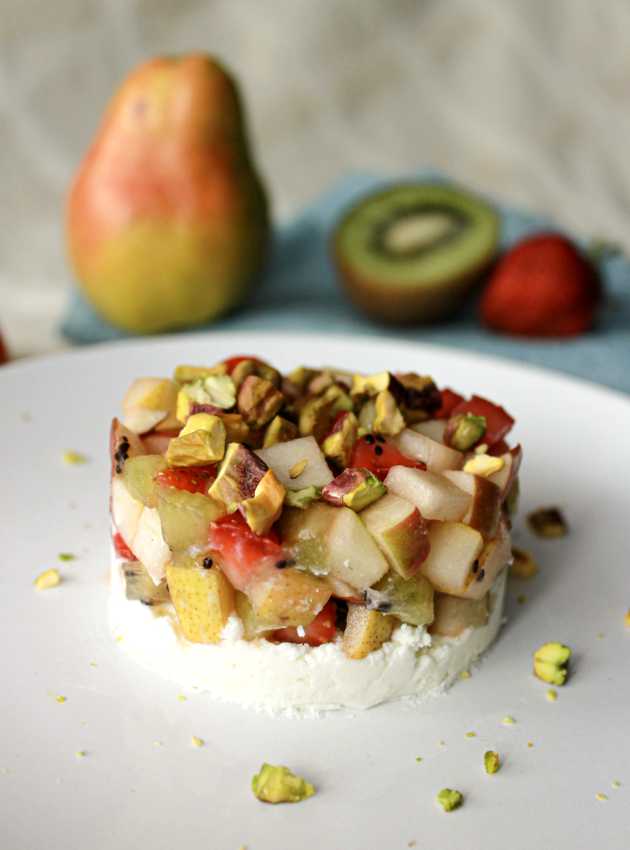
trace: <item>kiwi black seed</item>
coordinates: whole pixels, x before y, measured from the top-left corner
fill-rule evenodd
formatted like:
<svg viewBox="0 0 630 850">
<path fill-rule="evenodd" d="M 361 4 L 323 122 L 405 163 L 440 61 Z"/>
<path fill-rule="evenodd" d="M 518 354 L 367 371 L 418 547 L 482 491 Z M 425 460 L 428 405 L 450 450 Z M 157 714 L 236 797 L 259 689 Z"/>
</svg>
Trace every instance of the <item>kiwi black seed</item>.
<svg viewBox="0 0 630 850">
<path fill-rule="evenodd" d="M 344 213 L 335 230 L 333 238 L 333 256 L 342 283 L 352 301 L 371 317 L 381 321 L 401 323 L 427 322 L 444 317 L 456 309 L 465 295 L 489 266 L 497 253 L 499 234 L 499 218 L 490 205 L 468 192 L 450 185 L 426 183 L 408 183 L 394 186 L 365 197 Z"/>
</svg>

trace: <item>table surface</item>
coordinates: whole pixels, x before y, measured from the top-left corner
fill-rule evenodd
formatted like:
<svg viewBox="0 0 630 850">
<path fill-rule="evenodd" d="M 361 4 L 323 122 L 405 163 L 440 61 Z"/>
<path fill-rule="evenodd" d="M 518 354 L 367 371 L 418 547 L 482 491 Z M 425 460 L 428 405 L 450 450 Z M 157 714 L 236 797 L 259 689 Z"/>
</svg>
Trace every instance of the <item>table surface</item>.
<svg viewBox="0 0 630 850">
<path fill-rule="evenodd" d="M 627 107 L 630 73 L 626 34 L 630 26 L 630 7 L 619 0 L 605 4 L 506 0 L 455 0 L 451 3 L 365 0 L 347 0 L 340 4 L 312 4 L 305 0 L 275 0 L 273 16 L 255 0 L 206 4 L 194 0 L 173 4 L 165 0 L 88 4 L 80 0 L 61 0 L 48 8 L 35 0 L 5 0 L 0 45 L 0 181 L 4 190 L 0 214 L 0 321 L 14 355 L 42 353 L 66 346 L 57 329 L 72 283 L 64 256 L 62 219 L 63 199 L 72 174 L 91 137 L 110 92 L 130 67 L 148 55 L 203 47 L 218 54 L 241 77 L 258 161 L 272 193 L 276 218 L 285 222 L 342 175 L 356 170 L 384 173 L 408 171 L 428 164 L 448 172 L 461 181 L 519 206 L 543 212 L 580 235 L 598 234 L 630 246 L 630 163 L 626 154 L 630 122 Z"/>
</svg>

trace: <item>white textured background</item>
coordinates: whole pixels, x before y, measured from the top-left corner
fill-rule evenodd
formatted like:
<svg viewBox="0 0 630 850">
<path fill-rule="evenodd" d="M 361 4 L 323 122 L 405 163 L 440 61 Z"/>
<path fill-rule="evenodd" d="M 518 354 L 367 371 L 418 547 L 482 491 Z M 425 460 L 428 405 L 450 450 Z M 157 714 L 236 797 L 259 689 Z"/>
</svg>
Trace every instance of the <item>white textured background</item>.
<svg viewBox="0 0 630 850">
<path fill-rule="evenodd" d="M 0 320 L 14 354 L 37 353 L 62 346 L 55 329 L 71 280 L 64 259 L 61 220 L 64 192 L 113 88 L 134 64 L 156 53 L 205 49 L 217 54 L 241 77 L 258 161 L 272 193 L 276 216 L 284 219 L 348 170 L 401 171 L 423 165 L 437 165 L 474 187 L 499 194 L 505 199 L 552 215 L 578 232 L 607 236 L 630 246 L 630 1 L 621 0 L 99 0 L 1 0 L 0 25 Z"/>
</svg>

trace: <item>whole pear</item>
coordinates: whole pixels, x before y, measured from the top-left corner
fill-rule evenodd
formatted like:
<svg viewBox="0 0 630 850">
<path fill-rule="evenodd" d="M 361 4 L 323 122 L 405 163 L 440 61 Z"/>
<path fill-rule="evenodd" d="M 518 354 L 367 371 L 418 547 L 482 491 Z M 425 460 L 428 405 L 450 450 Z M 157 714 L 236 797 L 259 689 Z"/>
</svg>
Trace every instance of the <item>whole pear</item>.
<svg viewBox="0 0 630 850">
<path fill-rule="evenodd" d="M 66 228 L 70 261 L 83 291 L 96 310 L 111 323 L 130 332 L 150 333 L 209 322 L 243 302 L 266 257 L 270 231 L 267 199 L 251 158 L 243 112 L 236 84 L 219 62 L 204 54 L 193 54 L 177 58 L 155 58 L 134 69 L 110 102 L 101 125 L 75 177 L 68 198 Z"/>
</svg>

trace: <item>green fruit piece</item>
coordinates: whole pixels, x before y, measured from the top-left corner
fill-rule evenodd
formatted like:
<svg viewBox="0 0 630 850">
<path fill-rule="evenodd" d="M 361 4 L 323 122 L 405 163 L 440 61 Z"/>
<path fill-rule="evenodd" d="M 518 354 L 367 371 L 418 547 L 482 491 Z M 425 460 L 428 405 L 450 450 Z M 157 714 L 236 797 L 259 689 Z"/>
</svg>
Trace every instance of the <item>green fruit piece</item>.
<svg viewBox="0 0 630 850">
<path fill-rule="evenodd" d="M 314 786 L 302 778 L 294 774 L 286 766 L 276 766 L 265 763 L 261 766 L 260 772 L 252 778 L 252 791 L 258 799 L 268 803 L 299 802 L 316 794 Z"/>
<path fill-rule="evenodd" d="M 334 235 L 333 252 L 341 280 L 351 299 L 370 316 L 383 321 L 403 323 L 435 320 L 453 311 L 497 253 L 499 221 L 496 213 L 488 204 L 471 194 L 453 186 L 424 183 L 396 185 L 371 195 L 354 205 L 339 222 Z"/>
<path fill-rule="evenodd" d="M 434 593 L 433 588 L 426 578 L 420 575 L 416 575 L 408 579 L 403 578 L 393 571 L 389 571 L 374 587 L 368 589 L 365 594 L 367 607 L 371 610 L 375 610 L 395 616 L 403 622 L 416 626 L 425 625 L 432 622 L 434 615 Z"/>
<path fill-rule="evenodd" d="M 224 504 L 198 493 L 191 493 L 171 487 L 158 487 L 157 507 L 164 539 L 173 551 L 185 551 L 194 546 L 204 550 L 208 548 L 210 523 L 226 514 Z"/>
<path fill-rule="evenodd" d="M 153 581 L 144 566 L 138 561 L 125 562 L 122 568 L 125 581 L 125 593 L 128 600 L 139 601 L 148 606 L 152 606 L 169 601 L 169 592 L 165 580 L 156 585 Z"/>
<path fill-rule="evenodd" d="M 158 488 L 154 477 L 168 466 L 162 455 L 141 455 L 136 457 L 131 457 L 125 462 L 122 474 L 123 480 L 131 496 L 146 506 L 152 508 L 157 506 L 157 494 Z"/>
</svg>

